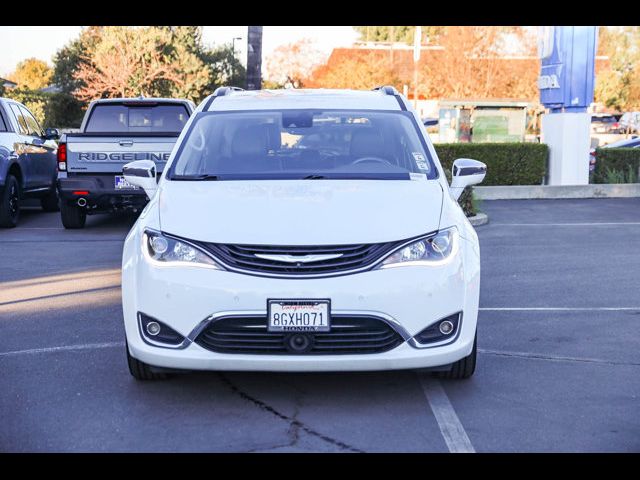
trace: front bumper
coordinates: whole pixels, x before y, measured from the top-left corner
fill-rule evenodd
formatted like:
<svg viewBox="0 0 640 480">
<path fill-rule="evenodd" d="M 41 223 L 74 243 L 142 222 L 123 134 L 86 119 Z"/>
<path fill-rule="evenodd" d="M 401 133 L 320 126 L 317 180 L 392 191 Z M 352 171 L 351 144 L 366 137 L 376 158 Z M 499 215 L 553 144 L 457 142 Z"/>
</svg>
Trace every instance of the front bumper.
<svg viewBox="0 0 640 480">
<path fill-rule="evenodd" d="M 461 238 L 459 251 L 446 264 L 437 266 L 409 266 L 327 278 L 305 279 L 286 279 L 268 278 L 198 267 L 157 266 L 148 262 L 140 252 L 140 237 L 134 231 L 127 239 L 124 250 L 122 287 L 124 320 L 129 350 L 132 356 L 153 366 L 182 369 L 205 370 L 304 371 L 360 371 L 438 367 L 452 363 L 470 354 L 475 337 L 479 295 L 480 265 L 477 244 Z M 320 355 L 299 354 L 283 355 L 218 353 L 207 350 L 189 340 L 180 350 L 149 345 L 141 338 L 136 312 L 142 312 L 161 321 L 185 337 L 193 340 L 204 320 L 214 315 L 255 314 L 265 315 L 268 298 L 316 299 L 330 297 L 332 312 L 362 314 L 386 318 L 406 340 L 401 345 L 386 352 L 366 354 Z M 462 312 L 463 320 L 455 342 L 440 346 L 418 345 L 411 338 L 433 323 L 456 312 Z"/>
</svg>

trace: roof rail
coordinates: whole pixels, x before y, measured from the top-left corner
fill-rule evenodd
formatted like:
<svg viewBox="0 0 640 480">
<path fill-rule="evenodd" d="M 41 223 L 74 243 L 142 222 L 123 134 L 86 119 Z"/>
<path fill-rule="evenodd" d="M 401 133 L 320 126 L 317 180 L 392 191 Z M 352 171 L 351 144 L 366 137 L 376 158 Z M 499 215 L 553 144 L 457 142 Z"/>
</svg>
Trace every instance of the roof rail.
<svg viewBox="0 0 640 480">
<path fill-rule="evenodd" d="M 379 86 L 371 90 L 375 91 L 379 91 L 386 95 L 399 95 L 399 93 L 395 87 L 389 85 L 385 85 L 383 86 Z"/>
<path fill-rule="evenodd" d="M 223 87 L 218 87 L 214 92 L 213 94 L 215 97 L 228 95 L 235 91 L 244 91 L 244 89 L 239 87 L 229 86 L 221 86 Z"/>
</svg>

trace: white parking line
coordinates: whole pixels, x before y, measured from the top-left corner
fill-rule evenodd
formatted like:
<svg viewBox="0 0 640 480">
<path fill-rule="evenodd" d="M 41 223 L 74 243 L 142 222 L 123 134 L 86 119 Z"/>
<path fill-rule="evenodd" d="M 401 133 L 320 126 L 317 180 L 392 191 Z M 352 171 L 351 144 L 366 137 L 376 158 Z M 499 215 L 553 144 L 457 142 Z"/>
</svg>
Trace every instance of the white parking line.
<svg viewBox="0 0 640 480">
<path fill-rule="evenodd" d="M 594 223 L 586 222 L 576 222 L 572 223 L 490 223 L 490 225 L 497 226 L 563 226 L 607 226 L 630 225 L 640 225 L 640 222 L 598 222 Z"/>
<path fill-rule="evenodd" d="M 77 345 L 73 345 L 54 347 L 35 349 L 20 350 L 16 351 L 0 352 L 0 357 L 7 356 L 11 356 L 27 354 L 31 354 L 50 353 L 62 351 L 71 351 L 97 349 L 119 347 L 124 346 L 124 342 L 108 342 L 106 343 L 83 344 Z"/>
<path fill-rule="evenodd" d="M 418 374 L 418 378 L 438 425 L 442 435 L 448 448 L 451 453 L 475 453 L 475 450 L 470 441 L 459 419 L 442 386 L 438 380 L 431 378 L 427 378 L 422 374 Z"/>
<path fill-rule="evenodd" d="M 640 307 L 480 307 L 479 311 L 640 311 Z"/>
</svg>

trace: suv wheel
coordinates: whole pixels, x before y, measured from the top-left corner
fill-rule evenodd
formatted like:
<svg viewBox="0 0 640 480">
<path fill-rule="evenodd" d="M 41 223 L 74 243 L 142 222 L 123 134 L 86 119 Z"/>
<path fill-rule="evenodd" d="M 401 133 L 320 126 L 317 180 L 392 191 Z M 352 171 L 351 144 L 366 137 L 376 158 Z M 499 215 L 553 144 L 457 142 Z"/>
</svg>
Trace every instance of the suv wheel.
<svg viewBox="0 0 640 480">
<path fill-rule="evenodd" d="M 85 226 L 86 218 L 86 210 L 83 208 L 65 202 L 61 202 L 60 210 L 61 212 L 61 218 L 63 226 L 67 229 L 80 229 Z"/>
<path fill-rule="evenodd" d="M 476 334 L 472 351 L 469 355 L 456 362 L 451 364 L 451 368 L 449 371 L 439 372 L 435 372 L 439 378 L 452 379 L 465 379 L 471 377 L 474 373 L 476 365 L 477 351 L 477 332 Z"/>
<path fill-rule="evenodd" d="M 15 176 L 9 174 L 6 178 L 5 187 L 0 198 L 0 226 L 3 227 L 12 228 L 16 226 L 20 215 L 20 186 Z"/>
<path fill-rule="evenodd" d="M 167 375 L 165 373 L 161 373 L 153 372 L 148 364 L 138 360 L 131 356 L 129 352 L 128 345 L 126 345 L 126 352 L 129 370 L 131 375 L 137 380 L 159 380 L 167 378 Z"/>
<path fill-rule="evenodd" d="M 40 199 L 41 206 L 45 212 L 55 212 L 60 209 L 59 204 L 59 199 L 57 190 L 55 186 L 54 186 L 51 191 L 44 196 Z"/>
</svg>

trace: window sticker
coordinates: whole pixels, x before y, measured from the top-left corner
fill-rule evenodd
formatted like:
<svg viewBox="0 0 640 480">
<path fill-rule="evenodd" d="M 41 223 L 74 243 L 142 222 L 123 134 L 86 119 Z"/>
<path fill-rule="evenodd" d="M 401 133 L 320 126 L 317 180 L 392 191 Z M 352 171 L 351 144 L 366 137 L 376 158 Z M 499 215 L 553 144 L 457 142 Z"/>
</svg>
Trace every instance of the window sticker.
<svg viewBox="0 0 640 480">
<path fill-rule="evenodd" d="M 426 174 L 420 173 L 416 173 L 410 172 L 410 179 L 413 180 L 421 180 L 426 179 Z"/>
<path fill-rule="evenodd" d="M 417 167 L 421 170 L 428 171 L 429 167 L 426 161 L 424 156 L 419 152 L 412 152 L 412 154 L 416 163 Z"/>
</svg>

